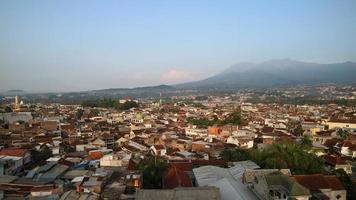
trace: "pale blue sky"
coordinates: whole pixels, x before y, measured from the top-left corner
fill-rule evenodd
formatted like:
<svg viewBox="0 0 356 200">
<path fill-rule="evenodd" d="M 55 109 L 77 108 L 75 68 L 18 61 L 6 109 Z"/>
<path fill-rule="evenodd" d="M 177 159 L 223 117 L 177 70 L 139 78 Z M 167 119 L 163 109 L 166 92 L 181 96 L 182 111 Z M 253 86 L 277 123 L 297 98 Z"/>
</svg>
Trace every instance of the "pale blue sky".
<svg viewBox="0 0 356 200">
<path fill-rule="evenodd" d="M 149 85 L 177 83 L 204 78 L 224 70 L 232 64 L 245 61 L 256 62 L 272 59 L 285 58 L 324 63 L 351 61 L 356 61 L 356 0 L 302 0 L 290 1 L 284 0 L 238 1 L 178 0 L 174 1 L 164 0 L 90 1 L 86 0 L 78 1 L 0 0 L 0 91 L 11 89 L 23 89 L 29 91 L 72 91 L 116 87 L 131 87 Z"/>
</svg>

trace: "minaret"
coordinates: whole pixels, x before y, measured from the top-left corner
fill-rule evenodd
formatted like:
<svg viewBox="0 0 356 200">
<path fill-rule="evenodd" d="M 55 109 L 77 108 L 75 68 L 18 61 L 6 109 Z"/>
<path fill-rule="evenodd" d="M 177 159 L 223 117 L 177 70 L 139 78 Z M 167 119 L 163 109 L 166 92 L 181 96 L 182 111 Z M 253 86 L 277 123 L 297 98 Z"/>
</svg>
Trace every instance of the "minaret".
<svg viewBox="0 0 356 200">
<path fill-rule="evenodd" d="M 17 95 L 16 94 L 15 98 L 14 111 L 19 111 L 19 99 Z"/>
<path fill-rule="evenodd" d="M 162 92 L 161 90 L 160 95 L 159 106 L 162 106 Z"/>
</svg>

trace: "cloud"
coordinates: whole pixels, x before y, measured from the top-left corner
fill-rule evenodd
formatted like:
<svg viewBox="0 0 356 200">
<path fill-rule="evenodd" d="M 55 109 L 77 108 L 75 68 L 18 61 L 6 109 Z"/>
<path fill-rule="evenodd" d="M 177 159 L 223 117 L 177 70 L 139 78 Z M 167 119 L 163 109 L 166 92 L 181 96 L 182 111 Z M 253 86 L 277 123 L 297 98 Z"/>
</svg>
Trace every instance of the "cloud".
<svg viewBox="0 0 356 200">
<path fill-rule="evenodd" d="M 161 74 L 161 80 L 169 83 L 173 83 L 185 81 L 189 81 L 194 79 L 193 73 L 188 71 L 180 70 L 176 69 L 172 69 L 170 70 L 165 72 Z"/>
</svg>

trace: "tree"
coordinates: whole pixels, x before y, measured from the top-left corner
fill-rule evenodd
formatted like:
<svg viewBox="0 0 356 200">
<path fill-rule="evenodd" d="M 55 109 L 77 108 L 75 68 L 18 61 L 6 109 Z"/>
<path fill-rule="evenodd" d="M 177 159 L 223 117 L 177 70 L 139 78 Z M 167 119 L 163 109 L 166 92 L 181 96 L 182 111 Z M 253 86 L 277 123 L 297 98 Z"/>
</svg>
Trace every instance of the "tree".
<svg viewBox="0 0 356 200">
<path fill-rule="evenodd" d="M 295 120 L 291 120 L 286 124 L 288 125 L 286 125 L 288 130 L 291 130 L 295 128 L 300 125 L 300 121 Z"/>
<path fill-rule="evenodd" d="M 126 101 L 126 102 L 122 104 L 119 106 L 118 107 L 119 110 L 127 110 L 133 108 L 138 107 L 138 103 L 134 101 Z"/>
<path fill-rule="evenodd" d="M 147 156 L 146 158 L 139 163 L 139 169 L 142 173 L 143 177 L 143 188 L 146 189 L 161 189 L 163 185 L 162 186 L 162 182 L 163 174 L 167 167 L 167 162 L 163 159 L 159 157 L 153 156 Z"/>
<path fill-rule="evenodd" d="M 339 136 L 343 139 L 345 139 L 349 136 L 350 132 L 347 130 L 339 129 L 337 132 Z"/>
<path fill-rule="evenodd" d="M 78 109 L 75 116 L 77 120 L 78 118 L 78 120 L 81 119 L 82 115 L 83 115 L 84 111 L 83 109 Z"/>
<path fill-rule="evenodd" d="M 238 148 L 226 148 L 220 153 L 220 157 L 225 160 L 232 162 L 248 160 L 249 158 L 249 156 L 247 150 L 242 149 Z"/>
<path fill-rule="evenodd" d="M 242 123 L 241 113 L 237 111 L 232 113 L 229 116 L 220 123 L 224 124 L 228 124 L 241 125 Z"/>
<path fill-rule="evenodd" d="M 95 116 L 99 116 L 98 115 L 100 112 L 98 109 L 94 108 L 90 110 L 91 114 Z"/>
<path fill-rule="evenodd" d="M 300 143 L 301 146 L 307 149 L 313 148 L 312 147 L 312 143 L 313 143 L 310 137 L 305 135 L 305 136 L 302 137 L 299 143 Z"/>
<path fill-rule="evenodd" d="M 186 120 L 190 123 L 194 124 L 192 125 L 203 126 L 211 126 L 217 123 L 217 120 L 216 122 L 215 118 L 211 120 L 207 118 L 196 118 L 188 117 Z"/>
<path fill-rule="evenodd" d="M 304 131 L 301 125 L 298 125 L 293 131 L 293 135 L 297 136 L 298 137 L 303 135 Z"/>
<path fill-rule="evenodd" d="M 6 113 L 13 112 L 10 106 L 6 106 L 5 109 L 5 111 Z"/>
<path fill-rule="evenodd" d="M 304 147 L 299 144 L 288 141 L 281 141 L 274 144 L 270 147 L 261 151 L 255 150 L 251 150 L 249 154 L 249 159 L 257 163 L 261 168 L 265 168 L 280 169 L 286 168 L 290 169 L 293 174 L 308 174 L 319 173 L 323 172 L 323 166 L 324 162 L 322 158 L 319 157 L 312 153 L 307 152 Z"/>
<path fill-rule="evenodd" d="M 31 151 L 30 151 L 33 163 L 40 163 L 45 161 L 49 158 L 52 157 L 52 152 L 50 148 L 45 145 L 39 150 L 32 149 Z"/>
</svg>

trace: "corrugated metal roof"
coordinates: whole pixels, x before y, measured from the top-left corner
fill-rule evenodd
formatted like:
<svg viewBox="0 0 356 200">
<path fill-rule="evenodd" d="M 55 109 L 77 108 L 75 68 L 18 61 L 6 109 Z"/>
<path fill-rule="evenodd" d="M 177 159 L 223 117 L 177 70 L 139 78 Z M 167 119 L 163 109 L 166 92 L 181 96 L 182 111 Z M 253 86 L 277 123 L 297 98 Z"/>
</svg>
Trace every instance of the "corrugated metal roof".
<svg viewBox="0 0 356 200">
<path fill-rule="evenodd" d="M 64 173 L 69 167 L 65 165 L 57 164 L 57 165 L 47 172 L 43 174 L 39 177 L 39 181 L 47 183 L 52 182 L 58 177 Z"/>
<path fill-rule="evenodd" d="M 258 165 L 252 165 L 251 163 L 247 163 L 247 165 L 243 165 L 243 163 L 239 163 L 241 164 L 230 168 L 223 168 L 212 166 L 205 166 L 193 169 L 193 171 L 199 186 L 214 186 L 220 189 L 221 196 L 223 200 L 251 200 L 258 198 L 249 190 L 247 186 L 242 183 L 242 176 L 244 171 L 250 167 L 254 168 Z"/>
</svg>

